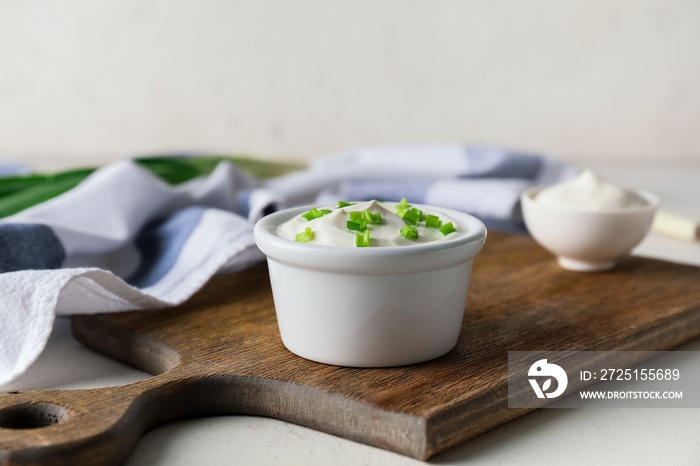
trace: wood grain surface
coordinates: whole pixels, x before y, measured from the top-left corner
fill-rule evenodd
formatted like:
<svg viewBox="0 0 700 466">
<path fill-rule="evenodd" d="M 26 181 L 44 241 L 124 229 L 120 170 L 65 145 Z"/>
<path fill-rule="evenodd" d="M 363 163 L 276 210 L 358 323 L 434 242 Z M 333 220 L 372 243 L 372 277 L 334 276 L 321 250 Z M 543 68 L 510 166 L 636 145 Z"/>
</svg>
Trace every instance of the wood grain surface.
<svg viewBox="0 0 700 466">
<path fill-rule="evenodd" d="M 668 350 L 700 334 L 700 268 L 631 257 L 625 259 L 612 271 L 589 274 L 566 271 L 528 237 L 490 232 L 484 249 L 475 260 L 463 327 L 456 349 L 436 360 L 416 365 L 381 369 L 346 368 L 315 363 L 296 356 L 285 349 L 279 337 L 266 268 L 261 267 L 214 279 L 185 305 L 170 309 L 73 317 L 73 335 L 87 346 L 157 375 L 130 385 L 92 390 L 38 391 L 0 395 L 0 464 L 118 464 L 124 462 L 141 434 L 150 427 L 186 416 L 242 413 L 277 418 L 420 459 L 430 457 L 530 411 L 507 408 L 507 351 Z"/>
</svg>

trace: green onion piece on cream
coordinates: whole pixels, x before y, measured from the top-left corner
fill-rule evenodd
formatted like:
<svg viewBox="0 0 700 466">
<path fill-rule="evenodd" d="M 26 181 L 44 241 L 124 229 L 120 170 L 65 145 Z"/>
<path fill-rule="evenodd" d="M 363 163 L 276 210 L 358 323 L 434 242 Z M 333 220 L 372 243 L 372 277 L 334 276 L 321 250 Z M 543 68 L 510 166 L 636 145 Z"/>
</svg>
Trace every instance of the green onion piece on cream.
<svg viewBox="0 0 700 466">
<path fill-rule="evenodd" d="M 319 217 L 321 216 L 319 211 L 314 207 L 310 211 L 303 214 L 302 213 L 302 217 L 309 221 Z"/>
<path fill-rule="evenodd" d="M 422 215 L 422 211 L 414 208 L 410 208 L 412 209 L 406 211 L 403 216 L 403 219 L 408 222 L 414 225 L 416 225 L 421 219 Z"/>
<path fill-rule="evenodd" d="M 382 224 L 382 222 L 381 213 L 378 213 L 374 214 L 368 210 L 364 210 L 363 215 L 365 220 L 370 224 Z"/>
<path fill-rule="evenodd" d="M 452 222 L 450 222 L 440 227 L 439 230 L 443 235 L 447 235 L 453 232 L 457 231 Z"/>
<path fill-rule="evenodd" d="M 343 201 L 339 201 L 338 204 L 338 208 L 342 208 L 350 206 L 355 205 L 355 203 L 350 203 Z"/>
<path fill-rule="evenodd" d="M 368 247 L 370 238 L 369 235 L 369 230 L 365 230 L 364 233 L 357 233 L 356 236 L 356 240 L 355 245 L 358 247 Z"/>
<path fill-rule="evenodd" d="M 320 211 L 314 207 L 308 212 L 307 212 L 301 216 L 304 218 L 310 221 L 317 218 L 321 217 L 326 214 L 331 213 L 331 211 L 325 209 Z"/>
<path fill-rule="evenodd" d="M 364 219 L 363 218 L 364 216 L 362 211 L 351 211 L 350 213 L 349 211 L 349 216 L 352 221 L 357 222 Z"/>
<path fill-rule="evenodd" d="M 400 203 L 395 206 L 396 213 L 399 217 L 403 218 L 405 214 L 411 206 L 411 205 L 407 203 L 407 199 L 406 198 L 402 198 L 400 202 Z"/>
<path fill-rule="evenodd" d="M 441 226 L 442 222 L 439 218 L 438 216 L 428 214 L 426 218 L 426 227 L 434 228 L 438 228 Z"/>
<path fill-rule="evenodd" d="M 355 231 L 363 232 L 367 229 L 366 222 L 362 221 L 363 222 L 355 222 L 351 220 L 346 222 L 346 226 L 348 230 Z"/>
<path fill-rule="evenodd" d="M 415 241 L 418 237 L 419 236 L 417 228 L 413 226 L 409 225 L 405 225 L 400 231 L 400 234 L 407 239 Z"/>
<path fill-rule="evenodd" d="M 306 227 L 304 231 L 304 232 L 297 234 L 295 238 L 295 241 L 304 243 L 313 240 L 313 232 L 311 228 L 310 227 Z"/>
</svg>

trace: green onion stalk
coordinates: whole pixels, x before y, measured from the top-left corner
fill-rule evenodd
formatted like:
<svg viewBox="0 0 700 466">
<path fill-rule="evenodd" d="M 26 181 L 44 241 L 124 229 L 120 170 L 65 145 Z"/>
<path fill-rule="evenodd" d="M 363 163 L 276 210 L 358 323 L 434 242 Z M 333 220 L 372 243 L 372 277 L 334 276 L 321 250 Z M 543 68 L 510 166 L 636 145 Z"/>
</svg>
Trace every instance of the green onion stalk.
<svg viewBox="0 0 700 466">
<path fill-rule="evenodd" d="M 220 162 L 227 161 L 252 176 L 258 178 L 269 178 L 279 176 L 305 167 L 300 164 L 258 160 L 250 157 L 240 156 L 220 156 L 205 155 L 180 157 L 166 156 L 143 157 L 132 159 L 138 164 L 171 185 L 177 185 L 198 177 L 209 176 Z M 94 172 L 98 168 L 83 168 L 52 174 L 37 174 L 0 178 L 0 218 L 7 217 L 23 210 L 51 199 L 72 189 Z"/>
</svg>

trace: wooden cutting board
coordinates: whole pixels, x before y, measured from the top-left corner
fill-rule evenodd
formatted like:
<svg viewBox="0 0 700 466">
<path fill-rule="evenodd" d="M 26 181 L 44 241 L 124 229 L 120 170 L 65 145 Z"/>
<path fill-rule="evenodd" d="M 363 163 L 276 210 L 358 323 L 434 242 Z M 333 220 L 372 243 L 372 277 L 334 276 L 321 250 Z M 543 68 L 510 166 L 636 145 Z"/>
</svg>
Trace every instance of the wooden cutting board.
<svg viewBox="0 0 700 466">
<path fill-rule="evenodd" d="M 530 411 L 507 408 L 507 351 L 532 350 L 668 350 L 700 334 L 700 268 L 630 257 L 608 272 L 585 274 L 566 271 L 528 237 L 490 232 L 484 250 L 476 258 L 460 341 L 453 351 L 434 361 L 416 365 L 383 369 L 344 368 L 316 363 L 299 358 L 284 348 L 279 337 L 266 268 L 262 267 L 214 279 L 186 304 L 173 309 L 73 317 L 74 337 L 91 348 L 158 375 L 130 385 L 92 390 L 40 391 L 0 395 L 0 463 L 112 464 L 124 462 L 141 433 L 153 426 L 189 415 L 250 414 L 277 418 L 423 460 Z"/>
</svg>

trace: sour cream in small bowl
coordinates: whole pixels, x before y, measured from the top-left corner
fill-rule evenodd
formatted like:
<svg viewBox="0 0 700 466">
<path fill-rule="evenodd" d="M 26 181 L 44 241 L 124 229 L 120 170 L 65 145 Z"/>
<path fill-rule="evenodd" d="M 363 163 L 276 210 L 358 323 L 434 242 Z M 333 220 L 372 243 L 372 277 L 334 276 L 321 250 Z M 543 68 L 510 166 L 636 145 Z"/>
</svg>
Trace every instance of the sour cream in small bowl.
<svg viewBox="0 0 700 466">
<path fill-rule="evenodd" d="M 557 256 L 559 265 L 568 270 L 590 272 L 609 270 L 615 266 L 618 259 L 631 251 L 648 233 L 659 203 L 658 198 L 651 193 L 620 187 L 588 171 L 584 171 L 578 178 L 550 187 L 536 187 L 525 191 L 521 197 L 523 216 L 528 231 L 539 244 Z"/>
<path fill-rule="evenodd" d="M 254 230 L 256 244 L 267 257 L 274 301 L 282 341 L 289 350 L 302 357 L 327 364 L 356 367 L 385 367 L 412 364 L 436 358 L 448 352 L 456 345 L 462 324 L 473 259 L 485 243 L 486 229 L 481 221 L 467 214 L 449 209 L 436 209 L 420 205 L 404 206 L 400 204 L 370 201 L 351 205 L 292 208 L 266 216 L 257 223 Z"/>
</svg>

